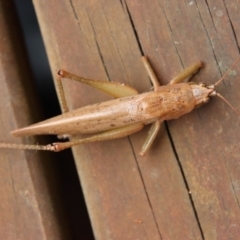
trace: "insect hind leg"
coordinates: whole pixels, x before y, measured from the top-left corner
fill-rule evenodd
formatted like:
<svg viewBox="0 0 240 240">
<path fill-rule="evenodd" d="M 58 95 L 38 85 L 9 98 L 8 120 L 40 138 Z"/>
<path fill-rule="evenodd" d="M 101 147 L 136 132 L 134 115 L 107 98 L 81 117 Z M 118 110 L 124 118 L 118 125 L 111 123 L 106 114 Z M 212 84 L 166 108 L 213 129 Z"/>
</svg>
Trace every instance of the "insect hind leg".
<svg viewBox="0 0 240 240">
<path fill-rule="evenodd" d="M 136 132 L 141 130 L 144 126 L 144 124 L 142 123 L 136 123 L 131 125 L 118 128 L 105 131 L 89 137 L 81 139 L 79 139 L 67 142 L 61 142 L 53 143 L 52 145 L 54 148 L 53 152 L 54 151 L 56 152 L 61 151 L 68 148 L 85 143 L 91 142 L 102 141 L 120 138 L 131 135 L 132 134 Z"/>
<path fill-rule="evenodd" d="M 138 93 L 138 91 L 132 87 L 124 84 L 123 83 L 106 81 L 100 80 L 89 79 L 78 76 L 68 72 L 64 70 L 59 70 L 58 73 L 58 81 L 61 82 L 61 79 L 64 78 L 70 79 L 75 81 L 83 83 L 90 86 L 98 89 L 116 98 L 120 98 L 130 96 L 137 95 Z M 61 87 L 60 90 L 61 92 L 62 87 L 60 86 Z M 62 95 L 60 94 L 59 94 L 60 96 Z"/>
<path fill-rule="evenodd" d="M 144 123 L 136 123 L 134 124 L 114 129 L 105 131 L 95 135 L 86 138 L 65 142 L 58 142 L 46 145 L 38 145 L 18 144 L 4 143 L 0 143 L 0 148 L 20 149 L 23 150 L 38 150 L 49 151 L 58 152 L 71 147 L 74 146 L 84 143 L 99 141 L 103 141 L 108 140 L 115 139 L 127 136 L 139 131 L 144 127 Z"/>
</svg>

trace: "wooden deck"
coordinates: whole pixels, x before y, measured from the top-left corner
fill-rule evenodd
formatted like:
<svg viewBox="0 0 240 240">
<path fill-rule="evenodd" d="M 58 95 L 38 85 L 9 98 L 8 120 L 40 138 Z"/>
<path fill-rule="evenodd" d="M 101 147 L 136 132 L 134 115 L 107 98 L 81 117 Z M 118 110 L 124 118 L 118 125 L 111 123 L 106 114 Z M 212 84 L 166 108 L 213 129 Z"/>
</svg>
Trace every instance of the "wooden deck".
<svg viewBox="0 0 240 240">
<path fill-rule="evenodd" d="M 240 189 L 240 129 L 239 116 L 220 99 L 215 98 L 208 104 L 178 119 L 164 123 L 154 145 L 144 158 L 138 155 L 147 133 L 148 128 L 128 138 L 73 147 L 74 156 L 96 239 L 102 240 L 111 239 L 117 240 L 128 239 L 238 239 L 240 234 L 240 211 L 239 207 Z M 141 55 L 146 55 L 153 66 L 161 83 L 166 84 L 184 68 L 200 60 L 207 64 L 195 78 L 195 82 L 215 83 L 239 56 L 240 28 L 240 6 L 237 0 L 229 1 L 214 1 L 140 0 L 111 1 L 107 0 L 81 0 L 75 1 L 33 0 L 53 73 L 61 68 L 87 78 L 117 81 L 132 85 L 141 92 L 149 91 L 151 87 L 149 79 L 140 59 Z M 67 79 L 64 83 L 70 110 L 89 104 L 109 99 L 107 95 Z M 240 88 L 239 74 L 240 63 L 217 89 L 239 112 Z M 49 211 L 44 207 L 35 209 L 44 223 L 39 230 L 43 236 L 38 239 L 58 239 L 68 233 L 60 233 L 58 222 L 55 215 L 51 215 L 53 229 L 49 227 L 45 213 Z M 5 157 L 1 162 L 0 171 L 6 172 L 10 163 L 17 173 L 23 173 L 21 161 L 15 162 L 12 153 L 21 158 L 41 157 L 40 153 L 21 152 L 1 150 Z M 15 123 L 3 121 L 8 115 L 7 107 L 10 101 L 6 100 L 1 109 L 1 128 L 6 131 L 0 140 L 14 141 L 8 134 L 12 128 L 22 126 L 24 122 L 19 112 L 11 113 Z M 12 189 L 10 194 L 5 194 L 3 200 L 10 205 L 14 195 Z M 9 174 L 1 178 L 8 182 L 14 182 L 13 176 Z M 22 226 L 21 230 L 27 237 L 27 231 Z M 11 80 L 17 81 L 16 75 L 11 75 Z M 7 83 L 1 78 L 2 86 Z M 21 212 L 23 220 L 26 212 Z M 8 108 L 17 111 L 12 105 Z M 29 194 L 23 191 L 25 198 Z M 10 228 L 4 231 L 15 231 Z M 29 224 L 27 219 L 24 226 Z"/>
</svg>

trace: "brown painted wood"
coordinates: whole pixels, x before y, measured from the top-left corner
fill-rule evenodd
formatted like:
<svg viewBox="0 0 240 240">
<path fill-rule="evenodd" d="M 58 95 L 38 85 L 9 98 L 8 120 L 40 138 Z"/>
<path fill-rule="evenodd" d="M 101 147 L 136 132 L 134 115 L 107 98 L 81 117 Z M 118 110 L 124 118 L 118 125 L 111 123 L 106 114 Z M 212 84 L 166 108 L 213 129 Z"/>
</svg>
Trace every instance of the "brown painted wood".
<svg viewBox="0 0 240 240">
<path fill-rule="evenodd" d="M 16 150 L 1 149 L 0 154 L 0 239 L 8 240 L 23 239 L 69 239 L 69 227 L 62 210 L 61 200 L 59 197 L 59 188 L 58 184 L 55 180 L 54 165 L 50 154 L 37 152 L 27 152 Z M 29 143 L 37 142 L 30 138 L 24 140 L 11 137 L 10 131 L 29 124 L 33 122 L 41 119 L 40 107 L 36 98 L 34 88 L 30 81 L 32 77 L 29 71 L 20 29 L 12 1 L 0 1 L 0 87 L 0 115 L 1 119 L 0 126 L 1 131 L 0 142 Z"/>
<path fill-rule="evenodd" d="M 96 239 L 203 239 L 236 239 L 240 232 L 239 195 L 239 184 L 240 168 L 238 162 L 240 153 L 238 146 L 239 139 L 238 116 L 224 103 L 219 99 L 214 99 L 208 104 L 177 120 L 169 121 L 167 125 L 177 154 L 175 154 L 164 125 L 153 147 L 145 158 L 137 155 L 146 136 L 147 129 L 128 138 L 100 143 L 87 144 L 73 148 L 75 159 L 89 211 Z M 88 78 L 101 79 L 109 79 L 134 85 L 140 92 L 149 90 L 150 84 L 140 60 L 141 48 L 151 61 L 162 84 L 166 84 L 185 67 L 202 59 L 207 65 L 194 80 L 213 84 L 239 56 L 238 45 L 240 34 L 238 4 L 236 0 L 229 3 L 222 1 L 171 1 L 143 0 L 109 1 L 103 0 L 73 1 L 33 0 L 41 27 L 53 74 L 60 68 Z M 69 105 L 71 109 L 107 99 L 108 97 L 97 91 L 67 80 L 64 83 Z M 218 89 L 238 109 L 240 83 L 236 75 L 240 68 L 238 65 L 235 70 Z"/>
<path fill-rule="evenodd" d="M 238 201 L 239 195 L 238 186 L 240 169 L 238 163 L 240 155 L 238 144 L 239 140 L 238 116 L 224 103 L 217 98 L 207 105 L 176 121 L 170 121 L 168 124 L 180 162 L 183 168 L 184 174 L 188 183 L 205 239 L 236 239 L 240 232 L 239 223 L 239 206 Z M 195 80 L 213 84 L 220 76 L 220 72 L 224 73 L 238 57 L 239 53 L 237 44 L 240 36 L 239 27 L 236 20 L 239 15 L 237 11 L 238 3 L 234 1 L 228 4 L 223 1 L 208 1 L 208 6 L 205 2 L 197 1 L 191 1 L 183 3 L 179 1 L 152 1 L 149 7 L 147 1 L 140 4 L 131 1 L 127 1 L 137 33 L 145 30 L 145 34 L 140 34 L 139 38 L 143 49 L 157 67 L 158 73 L 164 83 L 177 73 L 181 68 L 199 60 L 205 61 L 206 67 Z M 218 88 L 220 93 L 224 95 L 238 109 L 239 90 L 240 84 L 234 72 Z M 239 64 L 235 70 L 239 70 Z"/>
</svg>

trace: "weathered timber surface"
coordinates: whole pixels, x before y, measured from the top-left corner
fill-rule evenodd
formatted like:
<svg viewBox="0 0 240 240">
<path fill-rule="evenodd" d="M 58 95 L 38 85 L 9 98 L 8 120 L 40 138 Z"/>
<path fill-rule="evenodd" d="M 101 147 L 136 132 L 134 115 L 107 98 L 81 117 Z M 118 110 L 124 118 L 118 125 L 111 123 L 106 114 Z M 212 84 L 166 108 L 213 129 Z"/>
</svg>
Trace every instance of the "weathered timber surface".
<svg viewBox="0 0 240 240">
<path fill-rule="evenodd" d="M 68 224 L 61 210 L 61 200 L 57 192 L 58 184 L 55 180 L 55 175 L 50 153 L 46 153 L 33 151 L 31 152 L 17 150 L 1 149 L 0 152 L 0 239 L 9 240 L 44 239 L 55 240 L 64 239 L 69 239 Z M 41 117 L 39 106 L 31 81 L 32 77 L 29 70 L 16 14 L 13 1 L 0 1 L 0 87 L 0 115 L 1 119 L 0 128 L 1 129 L 0 142 L 29 143 L 34 143 L 34 140 L 30 138 L 24 140 L 12 138 L 10 134 L 11 130 L 27 125 L 35 121 L 39 121 Z"/>
<path fill-rule="evenodd" d="M 179 119 L 167 122 L 168 134 L 164 124 L 153 147 L 145 157 L 139 157 L 138 155 L 147 133 L 148 128 L 130 137 L 112 141 L 82 145 L 73 148 L 74 155 L 96 239 L 237 239 L 240 233 L 239 188 L 240 168 L 239 133 L 239 117 L 221 99 L 214 99 L 208 104 Z M 141 54 L 147 55 L 155 70 L 162 84 L 166 84 L 185 67 L 201 59 L 207 66 L 195 77 L 195 81 L 203 81 L 209 84 L 215 82 L 239 56 L 240 19 L 238 0 L 228 1 L 198 1 L 127 0 L 123 1 L 95 0 L 62 0 L 57 2 L 53 0 L 33 0 L 36 10 L 47 50 L 53 74 L 60 68 L 88 78 L 118 81 L 132 85 L 141 92 L 150 90 L 150 82 L 140 60 Z M 64 85 L 70 109 L 109 99 L 105 95 L 80 84 L 66 80 Z M 240 83 L 238 77 L 240 68 L 239 64 L 218 88 L 219 92 L 227 98 L 239 111 Z"/>
</svg>

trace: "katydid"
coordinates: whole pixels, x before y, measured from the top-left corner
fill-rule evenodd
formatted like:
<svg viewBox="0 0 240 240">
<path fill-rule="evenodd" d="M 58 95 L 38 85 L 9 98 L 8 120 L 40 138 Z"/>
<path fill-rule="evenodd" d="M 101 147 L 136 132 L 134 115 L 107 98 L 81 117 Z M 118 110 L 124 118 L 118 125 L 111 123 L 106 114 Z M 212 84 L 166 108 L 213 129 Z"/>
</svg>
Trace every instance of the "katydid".
<svg viewBox="0 0 240 240">
<path fill-rule="evenodd" d="M 140 94 L 132 87 L 116 82 L 102 81 L 83 78 L 72 74 L 60 69 L 58 73 L 57 84 L 61 105 L 64 112 L 60 115 L 49 119 L 12 132 L 13 136 L 21 137 L 35 135 L 53 134 L 65 138 L 72 135 L 83 134 L 91 134 L 91 136 L 73 141 L 62 142 L 58 142 L 47 145 L 30 145 L 18 144 L 0 143 L 0 148 L 26 149 L 33 150 L 45 150 L 57 152 L 76 145 L 84 143 L 114 139 L 128 136 L 142 129 L 147 124 L 152 124 L 148 135 L 143 145 L 140 155 L 144 155 L 148 150 L 152 144 L 160 128 L 161 124 L 164 120 L 176 119 L 198 107 L 208 102 L 210 97 L 219 96 L 233 108 L 237 112 L 221 95 L 216 92 L 215 88 L 238 62 L 240 57 L 235 63 L 226 73 L 226 74 L 213 85 L 208 85 L 201 83 L 187 82 L 203 65 L 201 61 L 187 68 L 173 79 L 172 79 L 168 85 L 160 86 L 156 76 L 146 57 L 143 55 L 142 60 L 153 86 L 153 91 Z M 116 99 L 83 107 L 75 110 L 69 111 L 67 105 L 62 85 L 62 78 L 67 78 L 89 85 L 105 92 L 115 97 Z"/>
</svg>

